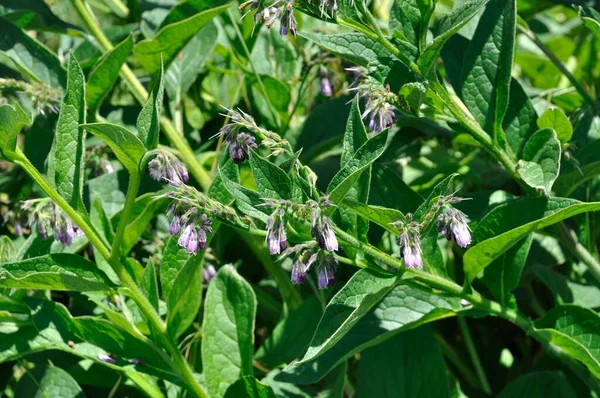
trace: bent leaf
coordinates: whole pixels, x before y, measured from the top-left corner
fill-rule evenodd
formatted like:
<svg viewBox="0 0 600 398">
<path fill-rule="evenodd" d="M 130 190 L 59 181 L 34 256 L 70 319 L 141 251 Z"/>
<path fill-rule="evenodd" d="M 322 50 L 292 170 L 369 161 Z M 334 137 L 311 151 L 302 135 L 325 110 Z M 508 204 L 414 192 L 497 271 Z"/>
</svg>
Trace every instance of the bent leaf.
<svg viewBox="0 0 600 398">
<path fill-rule="evenodd" d="M 127 129 L 118 125 L 107 123 L 94 123 L 83 125 L 85 129 L 104 141 L 113 151 L 118 159 L 131 174 L 139 172 L 138 168 L 141 161 L 146 152 L 146 149 L 140 139 Z"/>
<path fill-rule="evenodd" d="M 528 185 L 534 188 L 540 189 L 548 196 L 556 179 L 560 171 L 561 145 L 554 130 L 546 128 L 535 132 L 527 142 L 523 151 L 523 159 L 519 161 L 517 169 L 519 174 Z"/>
<path fill-rule="evenodd" d="M 14 107 L 8 104 L 0 105 L 0 150 L 3 157 L 9 160 L 13 159 L 14 157 L 17 146 L 17 139 L 18 135 L 24 126 L 31 124 L 31 120 L 17 102 Z"/>
</svg>

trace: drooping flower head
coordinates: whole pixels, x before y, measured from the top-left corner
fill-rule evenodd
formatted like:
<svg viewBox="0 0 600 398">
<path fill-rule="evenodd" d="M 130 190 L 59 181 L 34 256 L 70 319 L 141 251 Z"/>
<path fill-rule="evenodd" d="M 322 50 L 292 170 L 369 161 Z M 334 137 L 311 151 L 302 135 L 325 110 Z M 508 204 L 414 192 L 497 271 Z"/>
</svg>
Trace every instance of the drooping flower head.
<svg viewBox="0 0 600 398">
<path fill-rule="evenodd" d="M 471 243 L 471 236 L 470 229 L 468 225 L 468 218 L 462 211 L 449 207 L 445 207 L 438 217 L 436 221 L 438 233 L 445 236 L 449 240 L 454 239 L 460 247 L 465 248 Z"/>
<path fill-rule="evenodd" d="M 393 224 L 400 230 L 397 243 L 399 247 L 400 255 L 402 257 L 407 268 L 421 268 L 423 264 L 420 238 L 419 233 L 419 225 L 414 222 L 408 222 L 400 221 Z"/>
<path fill-rule="evenodd" d="M 248 159 L 249 151 L 250 148 L 256 149 L 258 147 L 254 136 L 247 132 L 255 133 L 260 130 L 251 116 L 240 110 L 235 111 L 225 108 L 228 112 L 222 115 L 230 118 L 230 122 L 221 128 L 216 136 L 224 135 L 225 141 L 229 146 L 229 153 L 232 160 L 238 164 Z"/>
<path fill-rule="evenodd" d="M 312 213 L 312 224 L 311 233 L 317 242 L 320 248 L 330 251 L 337 251 L 339 248 L 338 242 L 334 231 L 331 219 L 326 215 L 325 215 L 323 210 L 332 205 L 330 201 L 325 196 L 318 205 L 315 201 L 311 201 Z"/>
<path fill-rule="evenodd" d="M 236 134 L 228 134 L 225 141 L 229 143 L 229 151 L 231 159 L 237 164 L 241 163 L 249 158 L 249 148 L 255 149 L 258 147 L 255 141 L 255 138 L 246 133 L 238 133 Z"/>
<path fill-rule="evenodd" d="M 26 201 L 21 205 L 22 210 L 29 214 L 27 222 L 30 228 L 36 228 L 43 239 L 47 238 L 50 232 L 54 233 L 54 238 L 64 246 L 68 246 L 72 243 L 74 238 L 82 234 L 81 232 L 66 213 L 65 213 L 52 201 L 48 198 L 36 199 Z"/>
<path fill-rule="evenodd" d="M 332 84 L 329 78 L 325 76 L 320 79 L 320 89 L 321 95 L 325 96 L 326 97 L 331 97 L 333 94 L 333 89 Z"/>
<path fill-rule="evenodd" d="M 148 163 L 148 167 L 151 177 L 157 181 L 162 181 L 174 186 L 176 186 L 188 182 L 189 176 L 187 169 L 184 164 L 173 155 L 164 151 L 159 151 L 155 157 Z"/>
<path fill-rule="evenodd" d="M 288 201 L 278 201 L 271 199 L 267 199 L 264 205 L 275 210 L 268 219 L 266 227 L 266 241 L 271 255 L 279 254 L 286 248 L 287 242 L 287 236 L 285 228 L 285 218 L 286 208 L 288 205 Z"/>
<path fill-rule="evenodd" d="M 210 282 L 216 275 L 217 272 L 215 268 L 212 264 L 206 264 L 202 269 L 202 273 L 203 281 L 206 283 Z"/>
<path fill-rule="evenodd" d="M 286 3 L 284 10 L 281 17 L 280 28 L 280 35 L 285 36 L 290 32 L 295 36 L 296 35 L 297 23 L 294 14 L 293 5 L 293 1 L 289 0 Z"/>
<path fill-rule="evenodd" d="M 325 289 L 334 285 L 335 279 L 335 273 L 337 269 L 338 262 L 334 255 L 328 252 L 324 251 L 319 251 L 319 262 L 317 274 L 318 274 L 318 285 L 319 289 Z"/>
</svg>

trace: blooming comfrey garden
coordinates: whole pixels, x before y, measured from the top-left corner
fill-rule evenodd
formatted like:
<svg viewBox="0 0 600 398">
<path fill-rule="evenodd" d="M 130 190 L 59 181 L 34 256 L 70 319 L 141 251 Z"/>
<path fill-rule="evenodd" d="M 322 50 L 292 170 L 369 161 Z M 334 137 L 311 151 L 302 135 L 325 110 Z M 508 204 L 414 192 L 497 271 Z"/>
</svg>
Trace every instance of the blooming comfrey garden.
<svg viewBox="0 0 600 398">
<path fill-rule="evenodd" d="M 0 0 L 0 262 L 0 390 L 5 397 L 370 397 L 597 397 L 600 393 L 600 66 L 600 10 L 594 1 L 472 0 L 250 0 L 239 4 L 225 0 Z"/>
</svg>

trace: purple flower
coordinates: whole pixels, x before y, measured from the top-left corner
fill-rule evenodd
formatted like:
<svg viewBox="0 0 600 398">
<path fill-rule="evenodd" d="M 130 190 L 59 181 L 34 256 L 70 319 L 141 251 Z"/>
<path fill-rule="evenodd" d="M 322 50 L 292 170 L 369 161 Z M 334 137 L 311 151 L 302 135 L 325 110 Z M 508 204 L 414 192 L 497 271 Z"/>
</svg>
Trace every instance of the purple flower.
<svg viewBox="0 0 600 398">
<path fill-rule="evenodd" d="M 280 35 L 284 36 L 288 34 L 288 31 L 291 31 L 294 36 L 296 35 L 297 23 L 294 14 L 292 6 L 293 2 L 292 1 L 288 1 L 285 7 L 285 9 L 281 17 Z"/>
<path fill-rule="evenodd" d="M 316 261 L 317 255 L 315 252 L 314 254 L 309 250 L 305 250 L 296 256 L 292 266 L 291 276 L 291 280 L 293 284 L 300 284 L 305 282 L 307 274 L 312 264 Z"/>
<path fill-rule="evenodd" d="M 269 251 L 271 255 L 280 254 L 282 250 L 286 248 L 287 241 L 287 237 L 284 225 L 283 218 L 283 209 L 278 209 L 273 216 L 269 217 L 267 224 L 267 231 L 266 240 L 268 244 Z"/>
<path fill-rule="evenodd" d="M 445 236 L 449 241 L 453 238 L 460 247 L 465 248 L 470 244 L 472 239 L 468 223 L 468 218 L 464 213 L 459 210 L 451 208 L 445 208 L 441 214 L 438 217 L 436 221 L 438 233 Z"/>
<path fill-rule="evenodd" d="M 316 240 L 320 248 L 325 249 L 331 251 L 337 251 L 339 247 L 338 242 L 332 227 L 332 223 L 330 218 L 326 216 L 322 215 L 320 216 L 313 214 L 313 226 L 311 230 L 311 234 Z"/>
<path fill-rule="evenodd" d="M 253 148 L 255 149 L 258 147 L 255 141 L 254 137 L 246 133 L 236 133 L 230 132 L 226 137 L 226 141 L 230 144 L 229 149 L 230 156 L 234 163 L 238 164 L 248 159 L 249 148 Z"/>
<path fill-rule="evenodd" d="M 327 77 L 323 77 L 320 81 L 320 89 L 321 95 L 322 95 L 326 97 L 331 97 L 333 93 L 333 88 L 331 82 Z"/>
<path fill-rule="evenodd" d="M 407 268 L 422 268 L 422 253 L 420 245 L 420 240 L 418 234 L 412 231 L 408 232 L 405 230 L 400 234 L 398 239 L 398 243 L 400 250 L 401 255 Z"/>
<path fill-rule="evenodd" d="M 196 228 L 192 223 L 188 223 L 184 228 L 178 240 L 178 245 L 186 249 L 190 254 L 196 254 L 198 249 L 198 234 Z"/>
<path fill-rule="evenodd" d="M 394 106 L 386 102 L 382 102 L 380 99 L 374 100 L 369 99 L 366 106 L 366 110 L 362 117 L 366 117 L 370 113 L 369 129 L 375 133 L 379 133 L 388 128 L 392 127 L 393 123 L 396 119 L 395 110 Z"/>
<path fill-rule="evenodd" d="M 102 361 L 110 364 L 114 364 L 115 363 L 115 359 L 113 355 L 111 354 L 100 353 L 98 356 L 98 359 Z"/>
<path fill-rule="evenodd" d="M 156 157 L 148 163 L 148 167 L 151 177 L 157 181 L 164 181 L 171 185 L 176 186 L 188 182 L 189 175 L 185 165 L 171 154 L 163 151 L 157 153 Z"/>
<path fill-rule="evenodd" d="M 324 289 L 333 286 L 335 279 L 335 272 L 337 268 L 338 263 L 336 258 L 332 255 L 326 252 L 321 252 L 320 254 L 321 260 L 319 265 L 318 274 L 318 285 L 319 289 Z"/>
<path fill-rule="evenodd" d="M 169 229 L 171 235 L 174 235 L 178 234 L 181 228 L 181 219 L 179 215 L 175 215 L 172 219 L 170 224 Z"/>
<path fill-rule="evenodd" d="M 213 265 L 211 264 L 207 264 L 202 270 L 202 276 L 205 283 L 207 283 L 211 281 L 216 275 L 216 271 Z"/>
</svg>

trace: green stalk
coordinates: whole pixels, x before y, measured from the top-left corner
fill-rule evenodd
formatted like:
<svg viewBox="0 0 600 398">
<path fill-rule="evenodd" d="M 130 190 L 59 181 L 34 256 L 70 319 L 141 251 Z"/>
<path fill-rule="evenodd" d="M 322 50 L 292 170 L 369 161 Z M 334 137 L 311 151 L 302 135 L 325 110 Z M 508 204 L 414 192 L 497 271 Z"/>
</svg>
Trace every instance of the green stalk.
<svg viewBox="0 0 600 398">
<path fill-rule="evenodd" d="M 163 132 L 167 137 L 170 142 L 178 151 L 183 161 L 187 166 L 190 172 L 205 190 L 210 186 L 211 180 L 209 174 L 198 161 L 194 153 L 186 139 L 176 129 L 171 121 L 167 117 L 161 116 L 160 121 Z M 91 10 L 83 0 L 71 0 L 79 15 L 83 21 L 86 27 L 98 42 L 104 51 L 111 51 L 113 46 L 100 27 Z M 148 100 L 148 93 L 128 65 L 124 64 L 121 69 L 120 75 L 126 82 L 137 101 L 142 105 Z"/>
<path fill-rule="evenodd" d="M 60 194 L 53 188 L 18 148 L 13 162 L 20 166 L 72 220 L 86 236 L 90 242 L 108 262 L 119 278 L 121 282 L 129 291 L 129 296 L 133 299 L 152 326 L 153 330 L 160 339 L 165 349 L 170 353 L 180 375 L 190 390 L 199 397 L 204 398 L 208 397 L 200 385 L 195 379 L 192 371 L 179 350 L 166 331 L 166 326 L 145 295 L 120 262 L 118 258 L 112 258 L 110 250 L 93 228 L 76 210 L 72 208 Z M 121 222 L 126 223 L 126 215 L 124 211 Z"/>
<path fill-rule="evenodd" d="M 479 378 L 483 391 L 488 395 L 491 395 L 492 393 L 488 380 L 478 354 L 471 334 L 467 324 L 465 318 L 459 316 L 457 320 L 458 320 L 458 324 L 464 339 L 469 355 L 470 356 L 478 378 Z"/>
<path fill-rule="evenodd" d="M 130 11 L 126 5 L 120 0 L 105 0 L 105 1 L 110 9 L 121 18 L 125 18 L 129 15 Z"/>
<path fill-rule="evenodd" d="M 127 190 L 125 202 L 112 246 L 110 258 L 117 261 L 120 259 L 122 244 L 126 228 L 128 224 L 131 213 L 134 207 L 141 181 L 139 173 L 140 172 L 130 173 L 129 185 Z"/>
<path fill-rule="evenodd" d="M 600 263 L 586 248 L 586 247 L 579 242 L 575 233 L 567 228 L 562 221 L 560 224 L 560 231 L 564 242 L 566 243 L 569 250 L 574 255 L 581 261 L 586 264 L 591 274 L 595 277 L 597 281 L 600 281 Z"/>
</svg>

